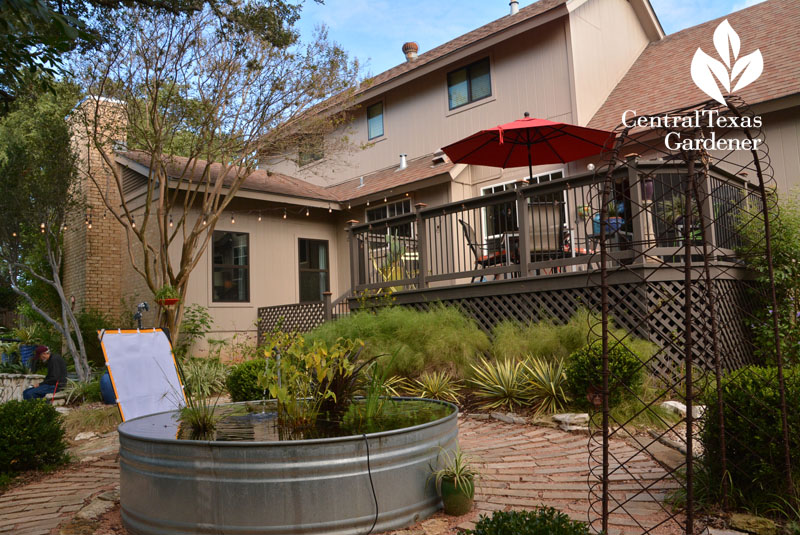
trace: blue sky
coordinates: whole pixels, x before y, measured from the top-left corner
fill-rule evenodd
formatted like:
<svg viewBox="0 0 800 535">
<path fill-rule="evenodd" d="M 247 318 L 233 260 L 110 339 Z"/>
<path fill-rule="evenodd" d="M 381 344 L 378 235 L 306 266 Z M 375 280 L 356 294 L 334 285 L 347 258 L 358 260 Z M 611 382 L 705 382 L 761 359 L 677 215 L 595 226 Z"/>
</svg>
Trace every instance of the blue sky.
<svg viewBox="0 0 800 535">
<path fill-rule="evenodd" d="M 324 24 L 329 27 L 329 36 L 365 65 L 365 73 L 377 74 L 404 61 L 401 47 L 404 42 L 417 41 L 422 53 L 508 13 L 508 0 L 328 0 L 322 5 L 306 0 L 299 26 L 304 39 L 308 39 L 317 25 Z M 666 32 L 671 33 L 732 12 L 757 3 L 762 0 L 650 0 Z M 520 0 L 521 7 L 531 4 L 534 0 Z"/>
</svg>

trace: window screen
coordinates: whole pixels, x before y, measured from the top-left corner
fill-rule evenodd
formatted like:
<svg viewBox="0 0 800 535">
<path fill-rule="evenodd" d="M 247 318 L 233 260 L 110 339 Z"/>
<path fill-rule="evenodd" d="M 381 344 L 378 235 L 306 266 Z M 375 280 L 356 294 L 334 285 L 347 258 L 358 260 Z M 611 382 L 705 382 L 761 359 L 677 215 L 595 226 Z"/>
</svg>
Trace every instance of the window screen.
<svg viewBox="0 0 800 535">
<path fill-rule="evenodd" d="M 472 102 L 491 96 L 491 87 L 490 68 L 489 57 L 452 72 L 448 74 L 448 93 L 449 107 L 451 110 Z"/>
<path fill-rule="evenodd" d="M 383 112 L 383 102 L 379 102 L 372 105 L 367 108 L 368 136 L 370 140 L 384 135 Z"/>
</svg>

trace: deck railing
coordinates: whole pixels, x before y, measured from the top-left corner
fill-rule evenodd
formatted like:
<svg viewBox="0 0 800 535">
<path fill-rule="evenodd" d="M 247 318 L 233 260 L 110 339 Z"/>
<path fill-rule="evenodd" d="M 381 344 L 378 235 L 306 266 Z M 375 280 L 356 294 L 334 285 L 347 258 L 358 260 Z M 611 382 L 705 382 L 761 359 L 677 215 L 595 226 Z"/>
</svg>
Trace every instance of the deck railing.
<svg viewBox="0 0 800 535">
<path fill-rule="evenodd" d="M 417 204 L 415 213 L 351 226 L 350 231 L 351 283 L 356 292 L 367 290 L 377 293 L 483 281 L 498 278 L 538 277 L 596 269 L 599 265 L 600 213 L 602 176 L 589 173 L 537 184 L 519 183 L 508 185 L 505 191 L 432 207 Z M 612 267 L 632 263 L 646 263 L 656 257 L 660 263 L 681 263 L 685 253 L 683 224 L 685 168 L 653 160 L 622 168 L 614 173 L 608 199 L 606 229 L 609 262 Z M 735 249 L 739 243 L 738 227 L 755 191 L 745 179 L 714 169 L 709 175 L 699 177 L 704 213 L 714 215 L 705 219 L 705 227 L 715 259 L 728 262 L 735 261 Z M 698 217 L 689 234 L 698 242 L 696 253 L 702 255 Z"/>
</svg>

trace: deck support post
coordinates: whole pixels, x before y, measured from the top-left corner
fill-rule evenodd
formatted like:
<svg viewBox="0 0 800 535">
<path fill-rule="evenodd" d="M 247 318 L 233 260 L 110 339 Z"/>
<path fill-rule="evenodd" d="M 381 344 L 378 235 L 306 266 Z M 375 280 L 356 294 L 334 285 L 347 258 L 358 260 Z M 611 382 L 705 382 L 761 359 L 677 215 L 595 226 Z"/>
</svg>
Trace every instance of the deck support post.
<svg viewBox="0 0 800 535">
<path fill-rule="evenodd" d="M 529 237 L 533 235 L 531 231 L 531 224 L 528 207 L 528 199 L 523 195 L 522 186 L 517 186 L 516 193 L 517 211 L 519 226 L 518 237 L 519 263 L 519 274 L 520 278 L 526 278 L 528 275 L 528 265 L 530 262 L 530 242 Z M 507 257 L 510 261 L 511 251 L 506 251 Z"/>
<path fill-rule="evenodd" d="M 426 279 L 428 268 L 427 228 L 426 221 L 422 216 L 421 210 L 427 206 L 424 202 L 415 204 L 416 214 L 417 238 L 418 265 L 417 284 L 418 289 L 426 288 L 428 285 Z"/>
</svg>

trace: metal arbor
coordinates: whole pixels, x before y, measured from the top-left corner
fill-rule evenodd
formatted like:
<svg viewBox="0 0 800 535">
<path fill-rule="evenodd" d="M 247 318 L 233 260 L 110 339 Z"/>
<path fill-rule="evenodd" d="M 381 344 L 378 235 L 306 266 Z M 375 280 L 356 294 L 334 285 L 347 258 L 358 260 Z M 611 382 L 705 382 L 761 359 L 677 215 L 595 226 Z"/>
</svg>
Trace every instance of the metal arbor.
<svg viewBox="0 0 800 535">
<path fill-rule="evenodd" d="M 774 179 L 760 119 L 738 97 L 731 97 L 725 107 L 713 101 L 652 116 L 631 118 L 616 129 L 617 143 L 598 170 L 592 205 L 599 207 L 599 248 L 589 262 L 600 265 L 588 279 L 600 288 L 599 314 L 591 330 L 602 342 L 602 384 L 586 395 L 595 403 L 594 431 L 590 439 L 590 523 L 595 531 L 609 533 L 609 524 L 625 524 L 642 533 L 699 533 L 703 528 L 702 503 L 714 499 L 724 510 L 734 505 L 731 483 L 752 467 L 742 464 L 750 449 L 749 437 L 726 431 L 726 416 L 740 409 L 725 400 L 725 383 L 742 374 L 777 391 L 778 406 L 763 409 L 779 412 L 778 429 L 759 429 L 755 418 L 752 433 L 773 433 L 784 476 L 775 491 L 789 501 L 796 500 L 790 456 L 790 436 L 800 436 L 800 429 L 791 429 L 786 394 L 786 368 L 790 364 L 782 350 L 771 235 L 777 212 Z M 609 352 L 630 345 L 632 335 L 619 337 L 610 326 L 612 313 L 628 317 L 628 331 L 649 337 L 661 346 L 640 365 L 658 378 L 646 396 L 630 388 L 610 365 Z M 635 473 L 635 458 L 649 451 L 666 438 L 683 443 L 683 462 L 655 479 Z M 613 291 L 613 279 L 621 274 L 638 277 L 644 288 L 658 280 L 660 267 L 682 270 L 684 280 L 667 289 L 662 285 L 657 295 L 645 290 L 645 306 L 631 307 L 642 302 L 642 291 L 634 295 Z M 621 389 L 637 402 L 635 414 L 620 418 L 609 407 L 609 394 Z M 746 293 L 731 274 L 756 257 L 764 267 L 760 281 L 750 280 Z M 677 400 L 686 405 L 686 414 L 676 422 L 661 417 L 654 408 L 666 400 Z M 643 436 L 634 429 L 633 419 L 645 413 L 660 421 L 663 430 Z M 758 348 L 748 331 L 750 323 L 766 320 L 771 328 L 768 345 L 761 339 Z M 656 521 L 645 520 L 638 505 L 646 494 L 662 509 Z M 668 313 L 673 328 L 667 332 L 648 332 L 652 317 Z M 625 438 L 637 453 L 620 456 L 608 446 L 612 438 Z M 766 378 L 745 364 L 774 366 L 775 374 Z M 769 313 L 753 308 L 753 295 L 770 304 Z M 742 336 L 720 336 L 720 324 Z M 714 471 L 708 468 L 710 456 L 716 458 Z M 708 403 L 709 410 L 702 412 L 701 403 Z M 760 239 L 753 240 L 754 227 Z"/>
</svg>

